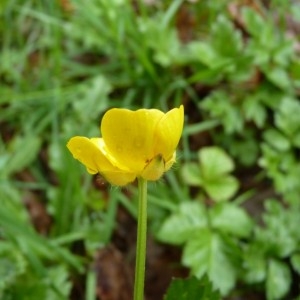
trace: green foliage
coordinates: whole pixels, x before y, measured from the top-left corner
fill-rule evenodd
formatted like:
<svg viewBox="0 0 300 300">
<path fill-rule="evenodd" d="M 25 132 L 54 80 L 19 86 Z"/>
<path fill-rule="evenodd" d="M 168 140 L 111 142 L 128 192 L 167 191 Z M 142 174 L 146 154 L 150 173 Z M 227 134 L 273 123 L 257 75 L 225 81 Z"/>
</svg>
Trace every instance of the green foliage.
<svg viewBox="0 0 300 300">
<path fill-rule="evenodd" d="M 0 288 L 0 294 L 2 299 L 3 293 L 9 286 L 13 284 L 20 275 L 26 271 L 26 261 L 24 257 L 14 248 L 12 244 L 3 241 L 0 245 L 1 249 L 0 250 L 0 273 L 2 280 Z"/>
<path fill-rule="evenodd" d="M 165 294 L 164 300 L 174 300 L 178 299 L 178 295 L 180 295 L 180 299 L 185 300 L 217 300 L 221 299 L 217 291 L 214 291 L 212 286 L 206 276 L 200 281 L 193 277 L 186 279 L 173 279 L 168 290 L 166 296 Z"/>
<path fill-rule="evenodd" d="M 81 274 L 86 282 L 88 299 L 94 299 L 96 276 L 92 271 L 87 272 L 97 249 L 110 242 L 119 204 L 136 217 L 135 189 L 130 186 L 124 191 L 98 184 L 67 152 L 65 145 L 69 138 L 76 135 L 99 136 L 99 123 L 104 112 L 110 107 L 145 108 L 153 107 L 164 110 L 185 103 L 186 126 L 178 152 L 178 165 L 159 182 L 149 186 L 149 219 L 151 231 L 162 241 L 183 248 L 181 263 L 197 277 L 173 282 L 166 299 L 178 298 L 178 294 L 188 292 L 189 299 L 219 299 L 218 292 L 224 295 L 239 294 L 243 299 L 249 289 L 265 295 L 268 300 L 299 298 L 300 259 L 299 213 L 300 175 L 299 153 L 300 143 L 300 106 L 299 102 L 300 70 L 297 31 L 300 15 L 300 4 L 281 0 L 257 1 L 252 5 L 235 1 L 149 1 L 137 1 L 117 0 L 27 1 L 1 1 L 0 17 L 1 48 L 0 73 L 1 79 L 0 102 L 0 291 L 1 299 L 49 299 L 68 299 L 74 283 L 70 279 Z M 52 220 L 44 233 L 33 221 L 33 212 L 26 208 L 28 198 L 33 199 L 46 210 L 40 217 Z M 74 252 L 77 244 L 83 245 L 81 253 Z M 220 291 L 213 292 L 212 286 Z"/>
<path fill-rule="evenodd" d="M 177 211 L 168 218 L 163 224 L 157 236 L 162 240 L 174 244 L 180 244 L 184 243 L 190 239 L 198 231 L 207 226 L 207 220 L 206 216 L 205 207 L 199 203 L 195 202 L 188 203 L 184 202 L 178 207 Z"/>
<path fill-rule="evenodd" d="M 184 244 L 182 263 L 191 268 L 192 273 L 199 278 L 206 274 L 215 287 L 219 289 L 223 295 L 228 293 L 234 286 L 239 268 L 239 263 L 241 254 L 241 249 L 239 249 L 240 239 L 249 237 L 252 229 L 252 222 L 248 215 L 240 208 L 230 203 L 219 203 L 209 209 L 205 209 L 204 205 L 199 202 L 183 202 L 179 207 L 170 217 L 166 219 L 157 235 L 160 240 L 174 244 Z"/>
<path fill-rule="evenodd" d="M 5 279 L 1 282 L 0 293 L 6 299 L 22 299 L 23 293 L 30 295 L 31 299 L 40 299 L 37 297 L 42 297 L 46 299 L 53 299 L 53 297 L 59 297 L 63 299 L 69 294 L 70 288 L 70 284 L 67 280 L 68 274 L 66 266 L 82 271 L 83 267 L 80 259 L 70 252 L 63 246 L 58 243 L 53 239 L 46 239 L 34 231 L 25 215 L 15 213 L 17 209 L 21 212 L 22 208 L 22 203 L 13 203 L 14 199 L 10 199 L 2 198 L 4 207 L 0 212 L 0 226 L 2 230 L 2 240 L 0 244 L 0 259 L 1 273 Z M 50 269 L 44 264 L 47 260 L 49 264 L 59 261 L 61 265 L 57 265 Z M 35 290 L 31 294 L 28 292 Z"/>
<path fill-rule="evenodd" d="M 291 285 L 291 278 L 292 270 L 298 272 L 297 255 L 300 236 L 297 227 L 299 223 L 299 216 L 298 209 L 286 209 L 275 200 L 270 200 L 266 202 L 266 211 L 263 216 L 265 225 L 265 228 L 256 228 L 254 237 L 244 254 L 245 266 L 245 278 L 247 282 L 252 283 L 266 282 L 267 299 L 280 299 L 287 294 Z M 291 262 L 286 262 L 289 257 Z"/>
<path fill-rule="evenodd" d="M 11 174 L 22 170 L 32 163 L 36 156 L 37 156 L 40 149 L 41 143 L 40 139 L 36 136 L 33 136 L 28 134 L 25 136 L 18 136 L 7 145 L 7 155 L 3 157 L 4 161 L 3 162 L 3 166 L 5 163 L 5 167 L 1 171 L 3 177 L 7 177 Z M 18 150 L 22 149 L 22 151 Z"/>
<path fill-rule="evenodd" d="M 198 153 L 199 164 L 195 163 L 188 163 L 183 166 L 182 171 L 182 176 L 187 184 L 195 186 L 201 186 L 211 198 L 217 201 L 222 201 L 227 200 L 235 194 L 238 188 L 238 180 L 228 173 L 234 170 L 234 164 L 232 160 L 221 148 L 215 147 L 208 147 L 206 148 L 202 148 Z"/>
<path fill-rule="evenodd" d="M 267 298 L 270 299 L 279 299 L 286 295 L 286 294 L 289 290 L 290 286 L 291 276 L 290 271 L 287 265 L 279 261 L 273 260 L 272 259 L 269 263 L 268 270 L 266 286 L 267 292 Z"/>
</svg>

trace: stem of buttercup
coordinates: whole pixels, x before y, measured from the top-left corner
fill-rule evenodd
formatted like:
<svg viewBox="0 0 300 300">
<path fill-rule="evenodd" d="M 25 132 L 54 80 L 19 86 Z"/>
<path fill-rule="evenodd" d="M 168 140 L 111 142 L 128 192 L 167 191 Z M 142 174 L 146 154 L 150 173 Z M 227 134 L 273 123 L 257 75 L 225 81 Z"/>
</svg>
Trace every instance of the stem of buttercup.
<svg viewBox="0 0 300 300">
<path fill-rule="evenodd" d="M 139 194 L 138 205 L 138 217 L 137 234 L 136 257 L 135 273 L 134 294 L 134 300 L 144 300 L 144 289 L 145 273 L 146 251 L 147 229 L 147 180 L 142 178 L 138 178 L 138 190 Z"/>
</svg>

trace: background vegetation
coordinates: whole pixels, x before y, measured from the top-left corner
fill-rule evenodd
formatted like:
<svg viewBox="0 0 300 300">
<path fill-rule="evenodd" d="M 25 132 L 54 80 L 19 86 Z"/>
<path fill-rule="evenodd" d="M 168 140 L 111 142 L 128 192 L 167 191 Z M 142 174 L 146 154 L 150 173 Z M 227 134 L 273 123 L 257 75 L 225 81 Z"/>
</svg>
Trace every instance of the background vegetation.
<svg viewBox="0 0 300 300">
<path fill-rule="evenodd" d="M 211 299 L 300 299 L 300 164 L 299 159 L 300 137 L 300 62 L 299 58 L 300 6 L 297 1 L 276 0 L 262 1 L 185 1 L 67 0 L 63 1 L 5 0 L 1 2 L 0 32 L 1 36 L 0 79 L 0 299 L 131 299 L 133 258 L 135 245 L 136 185 L 121 189 L 109 186 L 100 177 L 91 177 L 66 149 L 66 140 L 75 135 L 98 136 L 101 117 L 110 107 L 124 107 L 132 109 L 154 107 L 165 111 L 182 103 L 185 107 L 185 127 L 178 153 L 178 164 L 161 181 L 150 186 L 149 205 L 149 231 L 147 277 L 147 299 L 162 299 L 172 276 L 185 278 L 188 274 L 195 275 L 185 284 L 178 280 L 173 283 L 166 299 L 178 299 L 178 291 L 184 286 L 193 286 L 189 299 L 210 295 Z"/>
</svg>

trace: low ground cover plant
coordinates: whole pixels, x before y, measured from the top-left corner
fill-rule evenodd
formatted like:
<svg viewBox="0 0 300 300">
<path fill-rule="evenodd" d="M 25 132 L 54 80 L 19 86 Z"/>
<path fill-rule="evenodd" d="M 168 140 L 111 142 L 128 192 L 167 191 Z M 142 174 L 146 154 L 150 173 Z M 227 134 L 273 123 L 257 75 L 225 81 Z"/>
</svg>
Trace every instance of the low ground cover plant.
<svg viewBox="0 0 300 300">
<path fill-rule="evenodd" d="M 65 145 L 72 136 L 99 136 L 99 124 L 105 113 L 114 107 L 136 110 L 154 108 L 165 112 L 184 105 L 184 126 L 175 164 L 159 181 L 148 185 L 148 238 L 145 292 L 147 299 L 178 299 L 175 295 L 187 293 L 188 299 L 299 299 L 300 251 L 300 234 L 298 228 L 300 213 L 300 175 L 299 152 L 300 143 L 299 94 L 300 75 L 299 50 L 300 7 L 298 1 L 150 1 L 104 0 L 34 1 L 8 0 L 1 3 L 0 110 L 0 293 L 1 299 L 44 299 L 132 299 L 136 222 L 138 216 L 137 185 L 133 183 L 121 188 L 110 185 L 99 175 L 91 176 L 74 160 Z"/>
</svg>

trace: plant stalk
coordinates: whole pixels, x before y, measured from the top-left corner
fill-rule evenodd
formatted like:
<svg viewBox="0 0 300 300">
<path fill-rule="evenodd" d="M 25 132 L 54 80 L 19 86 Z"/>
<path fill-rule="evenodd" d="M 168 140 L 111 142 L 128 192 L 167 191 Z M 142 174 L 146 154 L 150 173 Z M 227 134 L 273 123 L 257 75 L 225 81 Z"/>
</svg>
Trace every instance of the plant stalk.
<svg viewBox="0 0 300 300">
<path fill-rule="evenodd" d="M 138 215 L 137 234 L 136 257 L 135 273 L 134 294 L 134 300 L 144 300 L 144 288 L 145 274 L 146 252 L 147 228 L 147 180 L 142 178 L 138 178 L 138 190 L 139 194 L 138 205 Z"/>
</svg>

